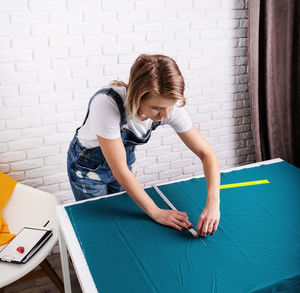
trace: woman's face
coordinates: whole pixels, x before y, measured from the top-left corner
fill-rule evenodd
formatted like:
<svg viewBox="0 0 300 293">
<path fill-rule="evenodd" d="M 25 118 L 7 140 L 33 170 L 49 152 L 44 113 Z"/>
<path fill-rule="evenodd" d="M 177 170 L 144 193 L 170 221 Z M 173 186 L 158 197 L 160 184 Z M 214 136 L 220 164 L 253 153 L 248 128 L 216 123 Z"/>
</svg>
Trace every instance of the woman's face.
<svg viewBox="0 0 300 293">
<path fill-rule="evenodd" d="M 142 120 L 150 119 L 156 122 L 160 121 L 164 118 L 169 118 L 169 115 L 171 111 L 176 103 L 177 100 L 173 99 L 170 99 L 159 96 L 152 96 L 154 97 L 149 97 L 142 100 L 138 111 L 139 119 Z"/>
</svg>

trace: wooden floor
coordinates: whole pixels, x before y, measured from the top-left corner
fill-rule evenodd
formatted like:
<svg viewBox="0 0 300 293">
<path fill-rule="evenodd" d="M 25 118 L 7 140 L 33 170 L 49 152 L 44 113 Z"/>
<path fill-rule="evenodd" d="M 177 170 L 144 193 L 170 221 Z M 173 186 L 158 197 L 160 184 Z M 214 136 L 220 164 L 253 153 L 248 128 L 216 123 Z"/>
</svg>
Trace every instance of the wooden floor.
<svg viewBox="0 0 300 293">
<path fill-rule="evenodd" d="M 59 293 L 59 291 L 48 277 L 44 278 L 36 279 L 35 280 L 17 281 L 3 288 L 4 290 L 1 292 L 8 293 L 48 293 Z M 47 259 L 51 265 L 51 266 L 56 272 L 62 281 L 62 274 L 60 256 L 58 252 L 47 257 Z M 72 293 L 82 293 L 77 277 L 71 262 L 69 266 L 70 269 Z"/>
</svg>

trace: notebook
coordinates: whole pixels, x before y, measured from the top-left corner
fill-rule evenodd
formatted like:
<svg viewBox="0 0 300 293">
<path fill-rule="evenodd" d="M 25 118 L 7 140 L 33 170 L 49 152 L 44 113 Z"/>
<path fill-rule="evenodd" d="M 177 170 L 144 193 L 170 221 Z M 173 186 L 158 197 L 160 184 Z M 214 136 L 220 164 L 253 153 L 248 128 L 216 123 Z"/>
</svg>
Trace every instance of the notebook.
<svg viewBox="0 0 300 293">
<path fill-rule="evenodd" d="M 21 264 L 26 262 L 43 246 L 52 235 L 52 231 L 47 229 L 28 227 L 24 227 L 15 237 L 15 238 L 6 245 L 0 252 L 0 261 L 15 263 Z"/>
</svg>

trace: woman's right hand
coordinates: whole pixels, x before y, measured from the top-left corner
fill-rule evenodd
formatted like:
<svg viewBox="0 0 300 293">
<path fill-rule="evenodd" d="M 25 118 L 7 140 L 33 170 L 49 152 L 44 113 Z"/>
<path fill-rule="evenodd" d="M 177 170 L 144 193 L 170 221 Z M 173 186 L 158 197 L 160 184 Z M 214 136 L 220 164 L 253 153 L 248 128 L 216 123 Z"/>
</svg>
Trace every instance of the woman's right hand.
<svg viewBox="0 0 300 293">
<path fill-rule="evenodd" d="M 189 229 L 193 227 L 192 223 L 188 220 L 188 217 L 186 213 L 179 211 L 175 210 L 171 210 L 159 209 L 158 210 L 152 218 L 158 223 L 159 223 L 163 225 L 169 226 L 181 231 L 185 229 Z"/>
</svg>

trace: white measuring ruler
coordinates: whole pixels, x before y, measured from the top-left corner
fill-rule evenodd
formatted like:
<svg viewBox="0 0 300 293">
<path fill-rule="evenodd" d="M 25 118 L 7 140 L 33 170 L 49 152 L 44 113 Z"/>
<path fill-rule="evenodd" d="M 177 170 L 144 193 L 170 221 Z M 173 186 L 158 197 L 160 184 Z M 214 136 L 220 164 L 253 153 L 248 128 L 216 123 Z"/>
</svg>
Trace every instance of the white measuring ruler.
<svg viewBox="0 0 300 293">
<path fill-rule="evenodd" d="M 169 207 L 173 210 L 177 210 L 176 208 L 161 191 L 154 183 L 152 186 L 155 190 L 161 197 Z M 195 238 L 199 236 L 198 235 L 196 231 L 192 228 L 188 229 L 188 230 Z M 200 238 L 200 239 L 205 246 L 207 247 L 206 243 Z"/>
</svg>

